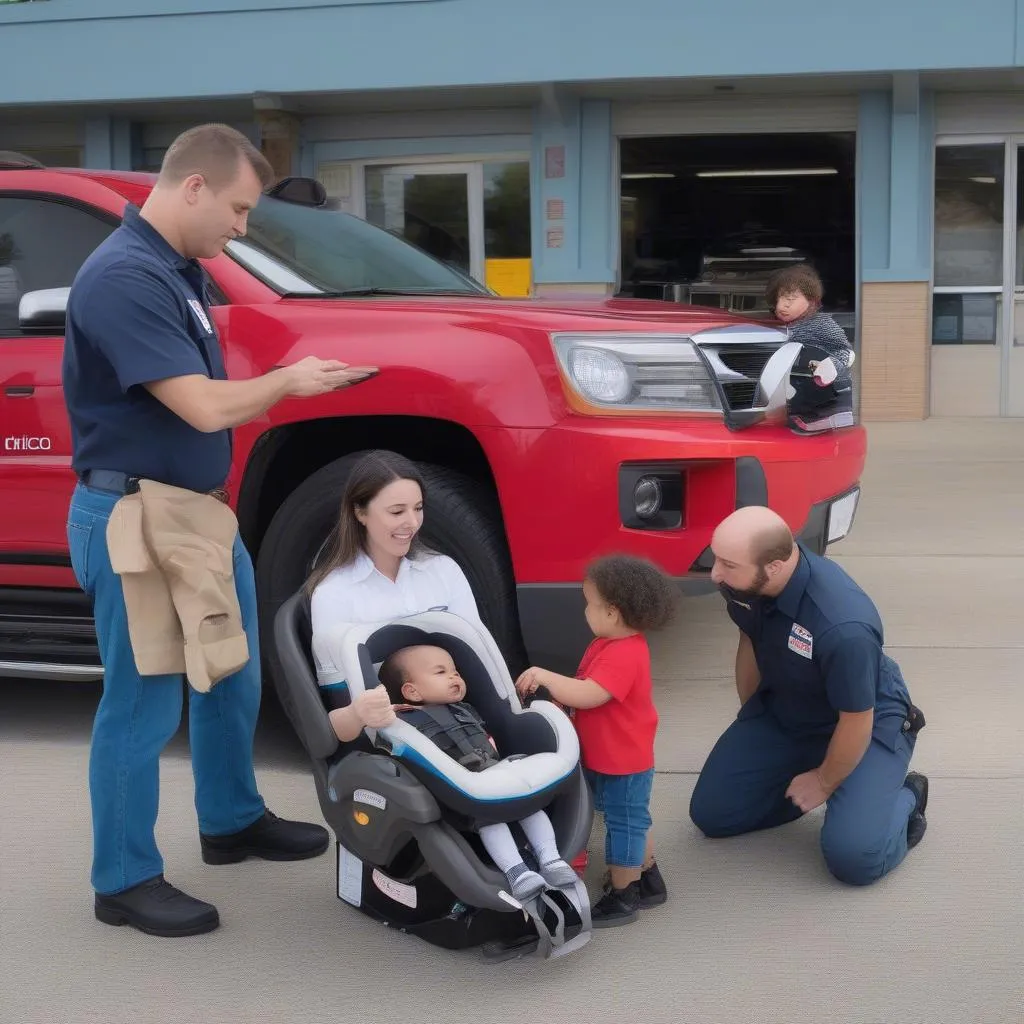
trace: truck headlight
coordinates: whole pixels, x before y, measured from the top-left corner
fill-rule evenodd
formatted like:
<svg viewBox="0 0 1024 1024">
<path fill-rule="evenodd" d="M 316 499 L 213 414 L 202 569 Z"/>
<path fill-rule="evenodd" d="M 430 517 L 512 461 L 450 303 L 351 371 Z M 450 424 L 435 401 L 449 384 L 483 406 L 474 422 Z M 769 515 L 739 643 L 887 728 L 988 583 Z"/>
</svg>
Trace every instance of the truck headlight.
<svg viewBox="0 0 1024 1024">
<path fill-rule="evenodd" d="M 619 357 L 612 352 L 592 347 L 579 346 L 570 350 L 569 365 L 571 376 L 585 396 L 594 401 L 613 404 L 622 402 L 629 396 L 632 385 L 628 369 Z"/>
<path fill-rule="evenodd" d="M 594 333 L 559 333 L 552 335 L 554 350 L 567 385 L 584 401 L 599 408 L 675 411 L 720 412 L 721 407 L 718 390 L 697 347 L 687 338 L 671 335 L 630 335 Z"/>
</svg>

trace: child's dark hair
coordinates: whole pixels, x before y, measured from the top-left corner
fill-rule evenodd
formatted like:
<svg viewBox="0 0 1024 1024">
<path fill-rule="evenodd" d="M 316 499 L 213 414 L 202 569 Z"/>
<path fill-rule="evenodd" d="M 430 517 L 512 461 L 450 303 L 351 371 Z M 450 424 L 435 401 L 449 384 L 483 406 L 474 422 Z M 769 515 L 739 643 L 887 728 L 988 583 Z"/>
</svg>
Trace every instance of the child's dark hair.
<svg viewBox="0 0 1024 1024">
<path fill-rule="evenodd" d="M 800 263 L 783 268 L 773 273 L 767 283 L 765 296 L 768 306 L 774 311 L 780 296 L 796 292 L 801 294 L 813 305 L 820 305 L 823 299 L 824 291 L 823 283 L 817 271 L 809 263 Z"/>
<path fill-rule="evenodd" d="M 400 657 L 402 650 L 395 652 L 385 659 L 381 666 L 379 673 L 380 682 L 385 688 L 393 704 L 407 703 L 406 699 L 402 693 L 402 688 L 406 680 L 406 675 L 401 665 Z"/>
<path fill-rule="evenodd" d="M 679 593 L 677 585 L 651 561 L 628 555 L 612 554 L 595 560 L 588 566 L 586 577 L 596 588 L 603 600 L 618 609 L 623 621 L 629 628 L 643 632 L 661 629 L 670 622 L 677 608 Z"/>
</svg>

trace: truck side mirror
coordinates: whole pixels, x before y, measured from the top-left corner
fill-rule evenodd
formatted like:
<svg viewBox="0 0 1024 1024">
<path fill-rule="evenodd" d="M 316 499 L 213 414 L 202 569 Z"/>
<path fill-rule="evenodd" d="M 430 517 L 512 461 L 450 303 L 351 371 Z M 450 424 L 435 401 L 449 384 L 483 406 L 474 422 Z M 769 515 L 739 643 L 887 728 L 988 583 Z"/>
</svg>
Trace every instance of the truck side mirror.
<svg viewBox="0 0 1024 1024">
<path fill-rule="evenodd" d="M 25 293 L 20 298 L 18 310 L 19 326 L 21 330 L 36 332 L 45 331 L 62 334 L 65 330 L 67 305 L 70 289 L 69 287 L 30 291 Z"/>
</svg>

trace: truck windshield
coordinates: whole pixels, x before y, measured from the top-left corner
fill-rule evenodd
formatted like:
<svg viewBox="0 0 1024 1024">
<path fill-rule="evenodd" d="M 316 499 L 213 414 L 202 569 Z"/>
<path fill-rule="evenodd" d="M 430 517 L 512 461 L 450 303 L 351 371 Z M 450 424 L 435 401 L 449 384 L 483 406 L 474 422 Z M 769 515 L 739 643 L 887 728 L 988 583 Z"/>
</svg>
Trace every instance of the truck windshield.
<svg viewBox="0 0 1024 1024">
<path fill-rule="evenodd" d="M 404 240 L 340 210 L 306 206 L 264 196 L 249 215 L 246 237 L 229 241 L 225 251 L 281 295 L 323 297 L 375 294 L 446 294 L 489 295 L 489 291 L 460 270 L 448 266 Z"/>
</svg>

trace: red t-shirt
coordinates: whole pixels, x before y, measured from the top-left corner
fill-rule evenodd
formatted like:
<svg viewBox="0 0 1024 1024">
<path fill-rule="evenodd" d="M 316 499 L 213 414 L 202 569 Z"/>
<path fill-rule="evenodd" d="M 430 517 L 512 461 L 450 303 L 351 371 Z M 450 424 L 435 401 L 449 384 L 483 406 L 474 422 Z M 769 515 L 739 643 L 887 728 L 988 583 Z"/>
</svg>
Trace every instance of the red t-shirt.
<svg viewBox="0 0 1024 1024">
<path fill-rule="evenodd" d="M 658 716 L 653 700 L 649 645 L 642 633 L 631 636 L 617 639 L 597 638 L 590 644 L 583 657 L 576 675 L 580 679 L 591 679 L 612 695 L 611 700 L 596 708 L 574 710 L 573 717 L 579 738 L 584 767 L 604 774 L 621 775 L 646 771 L 654 767 L 654 746 Z"/>
</svg>

